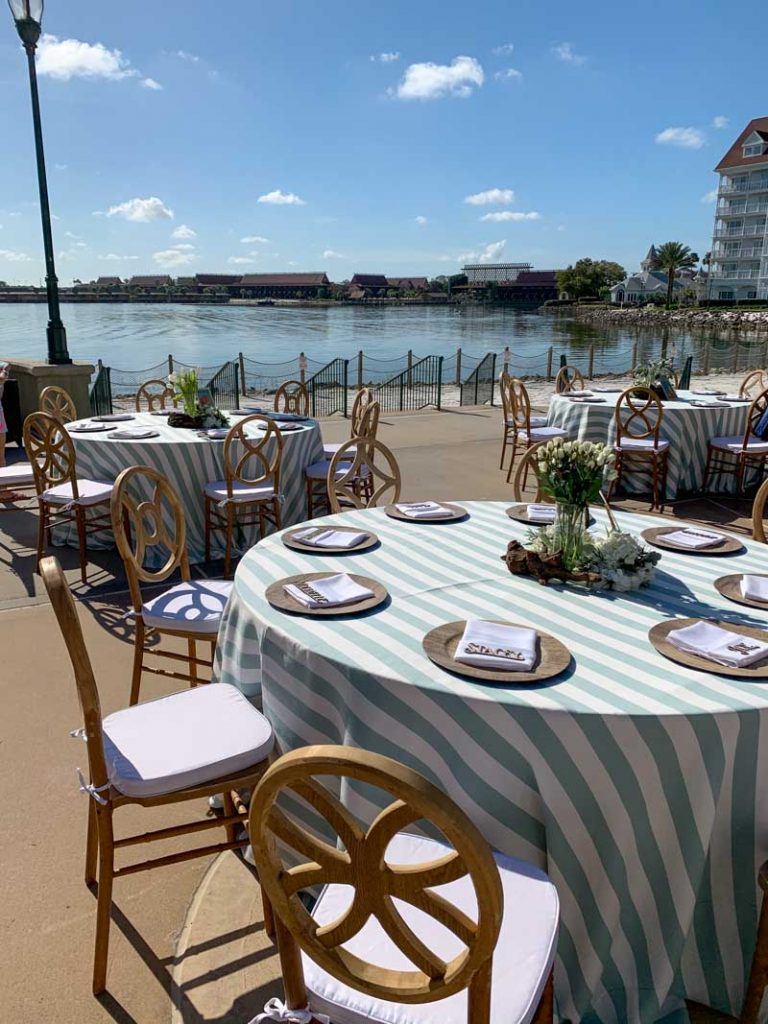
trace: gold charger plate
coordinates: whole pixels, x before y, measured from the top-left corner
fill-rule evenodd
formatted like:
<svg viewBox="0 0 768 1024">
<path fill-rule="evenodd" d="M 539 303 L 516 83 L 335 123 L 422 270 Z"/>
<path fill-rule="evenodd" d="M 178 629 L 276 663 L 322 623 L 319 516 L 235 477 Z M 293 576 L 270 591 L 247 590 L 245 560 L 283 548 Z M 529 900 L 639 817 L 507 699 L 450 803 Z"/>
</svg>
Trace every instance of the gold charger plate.
<svg viewBox="0 0 768 1024">
<path fill-rule="evenodd" d="M 378 606 L 388 599 L 388 593 L 385 587 L 374 580 L 360 575 L 349 574 L 353 581 L 373 591 L 373 597 L 362 600 L 354 604 L 328 607 L 309 608 L 300 603 L 283 589 L 286 584 L 311 583 L 319 579 L 331 577 L 339 574 L 328 572 L 317 572 L 292 576 L 274 582 L 266 589 L 265 596 L 271 606 L 286 613 L 313 617 L 323 617 L 355 615 Z"/>
<path fill-rule="evenodd" d="M 714 581 L 714 586 L 721 595 L 734 602 L 743 605 L 768 611 L 768 602 L 755 600 L 744 596 L 741 591 L 740 583 L 743 574 L 734 574 L 721 577 Z"/>
<path fill-rule="evenodd" d="M 419 519 L 410 517 L 399 511 L 394 504 L 385 507 L 384 511 L 388 517 L 409 523 L 424 524 L 446 523 L 459 521 L 469 517 L 467 510 L 460 506 L 455 504 L 444 502 L 439 502 L 439 504 L 450 511 L 451 515 L 439 518 L 423 518 Z"/>
<path fill-rule="evenodd" d="M 703 548 L 688 548 L 664 541 L 664 535 L 686 528 L 682 526 L 676 527 L 651 528 L 641 532 L 641 537 L 653 546 L 672 551 L 698 556 L 719 556 L 734 553 L 743 550 L 744 545 L 736 538 L 721 534 L 723 540 L 719 545 Z M 706 531 L 714 533 L 719 531 Z"/>
<path fill-rule="evenodd" d="M 532 527 L 554 526 L 554 522 L 532 521 L 527 516 L 528 505 L 524 504 L 518 504 L 506 509 L 506 515 L 513 520 L 520 522 Z M 589 515 L 587 526 L 594 525 L 595 521 L 594 517 Z"/>
<path fill-rule="evenodd" d="M 313 554 L 350 554 L 369 550 L 379 544 L 379 539 L 377 535 L 367 530 L 360 530 L 349 527 L 317 527 L 318 531 L 329 529 L 342 533 L 367 533 L 367 539 L 352 547 L 325 546 L 319 547 L 305 543 L 298 539 L 295 534 L 304 532 L 308 527 L 299 528 L 283 535 L 282 540 L 284 545 L 290 549 Z"/>
<path fill-rule="evenodd" d="M 701 671 L 718 675 L 755 679 L 768 679 L 768 657 L 755 665 L 743 668 L 725 666 L 698 655 L 678 650 L 666 639 L 669 632 L 696 624 L 702 621 L 708 621 L 737 635 L 741 634 L 768 642 L 768 631 L 745 625 L 736 626 L 732 624 L 715 620 L 703 620 L 699 618 L 685 618 L 665 621 L 657 624 L 650 629 L 648 636 L 651 643 L 660 654 L 674 662 Z"/>
<path fill-rule="evenodd" d="M 531 671 L 501 671 L 482 668 L 457 662 L 454 657 L 457 646 L 466 626 L 466 619 L 442 625 L 428 632 L 423 638 L 422 645 L 427 657 L 434 663 L 457 675 L 489 682 L 500 682 L 508 685 L 533 684 L 549 679 L 561 674 L 570 666 L 572 659 L 570 652 L 559 640 L 547 633 L 538 631 L 539 645 L 539 660 Z M 494 619 L 498 624 L 528 628 L 518 624 Z"/>
</svg>

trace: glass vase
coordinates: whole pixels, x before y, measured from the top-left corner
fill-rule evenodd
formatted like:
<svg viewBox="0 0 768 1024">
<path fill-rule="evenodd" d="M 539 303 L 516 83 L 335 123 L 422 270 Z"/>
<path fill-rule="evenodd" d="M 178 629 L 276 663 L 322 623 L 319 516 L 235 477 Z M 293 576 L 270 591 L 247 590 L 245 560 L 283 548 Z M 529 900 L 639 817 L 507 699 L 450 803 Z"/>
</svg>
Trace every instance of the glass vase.
<svg viewBox="0 0 768 1024">
<path fill-rule="evenodd" d="M 570 572 L 578 570 L 581 566 L 583 558 L 584 540 L 584 535 L 587 519 L 587 506 L 565 503 L 557 503 L 554 531 L 557 548 L 560 554 L 563 567 Z"/>
</svg>

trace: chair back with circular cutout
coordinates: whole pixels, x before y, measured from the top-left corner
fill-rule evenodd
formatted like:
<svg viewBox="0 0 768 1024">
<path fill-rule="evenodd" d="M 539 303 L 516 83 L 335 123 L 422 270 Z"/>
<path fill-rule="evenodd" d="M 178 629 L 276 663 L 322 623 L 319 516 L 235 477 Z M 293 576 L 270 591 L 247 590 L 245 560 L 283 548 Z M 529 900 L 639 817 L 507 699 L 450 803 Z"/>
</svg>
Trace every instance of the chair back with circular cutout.
<svg viewBox="0 0 768 1024">
<path fill-rule="evenodd" d="M 309 416 L 309 395 L 305 384 L 300 381 L 289 380 L 282 383 L 278 388 L 275 394 L 274 407 L 275 412 L 285 412 L 303 416 Z"/>
<path fill-rule="evenodd" d="M 512 425 L 516 431 L 530 433 L 531 404 L 529 395 L 525 386 L 522 381 L 516 378 L 511 378 L 509 382 L 509 398 L 511 409 L 508 425 Z"/>
<path fill-rule="evenodd" d="M 744 436 L 742 444 L 742 450 L 746 451 L 748 444 L 754 437 L 754 431 L 762 417 L 768 408 L 768 387 L 752 400 L 751 404 L 747 413 Z M 764 442 L 767 438 L 761 438 Z"/>
<path fill-rule="evenodd" d="M 614 413 L 617 445 L 624 438 L 639 440 L 652 440 L 654 449 L 658 447 L 662 422 L 664 414 L 662 402 L 654 392 L 643 386 L 631 386 L 622 393 L 617 402 Z"/>
<path fill-rule="evenodd" d="M 42 390 L 40 396 L 40 411 L 46 413 L 62 423 L 69 423 L 78 419 L 77 411 L 73 400 L 66 390 L 57 386 L 49 385 Z"/>
<path fill-rule="evenodd" d="M 767 382 L 765 372 L 761 369 L 757 369 L 747 374 L 741 382 L 738 393 L 740 397 L 751 400 L 765 390 Z"/>
<path fill-rule="evenodd" d="M 754 498 L 752 512 L 752 535 L 754 539 L 762 543 L 767 543 L 764 522 L 764 514 L 766 502 L 768 499 L 768 479 L 766 479 L 759 488 Z"/>
<path fill-rule="evenodd" d="M 512 416 L 511 383 L 513 379 L 506 370 L 502 370 L 499 376 L 499 388 L 505 425 L 508 423 Z"/>
<path fill-rule="evenodd" d="M 136 394 L 135 407 L 137 412 L 144 411 L 143 407 L 146 403 L 146 411 L 152 412 L 166 409 L 166 402 L 171 404 L 174 409 L 177 405 L 174 388 L 168 382 L 161 379 L 151 379 L 142 383 Z"/>
<path fill-rule="evenodd" d="M 33 471 L 36 491 L 38 495 L 51 488 L 60 484 L 67 483 L 71 484 L 73 500 L 79 497 L 76 472 L 76 454 L 73 442 L 61 421 L 49 414 L 41 412 L 33 412 L 26 417 L 23 428 L 23 445 Z"/>
<path fill-rule="evenodd" d="M 306 1006 L 306 994 L 297 947 L 337 980 L 374 998 L 412 1004 L 436 1001 L 469 987 L 469 1021 L 484 1024 L 488 1011 L 473 1014 L 472 982 L 489 994 L 491 962 L 501 925 L 503 898 L 498 869 L 488 843 L 465 813 L 443 792 L 412 769 L 379 754 L 342 746 L 309 746 L 286 753 L 271 766 L 258 785 L 251 800 L 249 830 L 259 878 L 275 911 L 288 1006 Z M 453 851 L 423 864 L 397 864 L 387 860 L 387 848 L 394 837 L 423 821 L 435 825 Z M 393 970 L 366 962 L 343 947 L 374 917 L 391 941 L 413 966 L 414 970 Z M 330 924 L 319 926 L 301 901 L 300 891 L 328 883 L 352 887 L 349 908 Z M 406 923 L 395 901 L 401 901 L 434 918 L 460 941 L 460 951 L 447 962 Z M 383 798 L 371 797 L 382 809 L 367 829 L 320 780 L 351 792 L 362 783 L 368 797 L 377 789 Z M 325 821 L 341 842 L 318 839 L 279 806 L 280 796 L 304 799 Z M 478 902 L 476 921 L 433 889 L 469 875 Z M 299 855 L 300 864 L 289 867 L 284 859 L 286 846 Z"/>
<path fill-rule="evenodd" d="M 351 509 L 373 508 L 383 503 L 390 504 L 399 501 L 402 486 L 400 470 L 394 455 L 387 446 L 374 438 L 364 436 L 351 439 L 339 448 L 329 463 L 327 477 L 327 486 L 330 510 L 335 513 Z M 379 403 L 375 403 L 368 409 L 372 410 Z"/>
<path fill-rule="evenodd" d="M 585 383 L 584 378 L 580 370 L 573 366 L 567 365 L 560 368 L 555 379 L 555 394 L 566 394 L 573 391 L 585 390 Z"/>
<path fill-rule="evenodd" d="M 132 466 L 121 472 L 116 481 L 111 498 L 111 520 L 117 547 L 123 561 L 135 610 L 139 610 L 142 605 L 140 582 L 154 584 L 163 582 L 179 567 L 182 581 L 190 580 L 190 573 L 186 542 L 186 526 L 184 510 L 178 495 L 168 479 L 156 469 L 145 466 Z M 144 564 L 147 551 L 158 547 L 165 558 L 161 568 L 148 569 Z"/>
<path fill-rule="evenodd" d="M 526 449 L 518 462 L 513 480 L 513 492 L 515 501 L 522 503 L 531 500 L 535 502 L 541 502 L 545 497 L 540 484 L 538 465 L 540 451 L 547 442 L 542 440 Z M 529 499 L 524 496 L 525 484 L 530 474 L 532 474 L 536 483 L 536 490 L 533 498 Z"/>
<path fill-rule="evenodd" d="M 228 496 L 233 497 L 233 485 L 236 483 L 251 487 L 272 483 L 276 495 L 279 489 L 283 444 L 283 436 L 276 421 L 257 413 L 243 418 L 230 429 L 224 443 L 224 462 Z M 257 434 L 247 434 L 246 426 L 262 424 Z"/>
<path fill-rule="evenodd" d="M 353 402 L 350 417 L 350 437 L 360 436 L 361 432 L 360 428 L 362 419 L 368 407 L 373 402 L 373 392 L 369 387 L 363 386 L 358 391 Z"/>
</svg>

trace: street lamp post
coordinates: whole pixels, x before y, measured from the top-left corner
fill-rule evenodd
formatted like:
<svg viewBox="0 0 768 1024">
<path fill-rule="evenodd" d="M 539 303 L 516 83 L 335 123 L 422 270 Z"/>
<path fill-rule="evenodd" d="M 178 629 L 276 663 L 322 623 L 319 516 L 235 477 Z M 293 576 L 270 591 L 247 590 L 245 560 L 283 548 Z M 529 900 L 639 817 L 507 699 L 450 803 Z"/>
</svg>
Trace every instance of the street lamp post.
<svg viewBox="0 0 768 1024">
<path fill-rule="evenodd" d="M 66 331 L 60 316 L 58 285 L 55 269 L 51 221 L 44 153 L 35 61 L 35 52 L 40 35 L 44 0 L 7 0 L 27 56 L 29 72 L 43 235 L 46 269 L 46 284 L 49 319 L 47 327 L 48 363 L 58 365 L 71 364 L 67 346 Z"/>
</svg>

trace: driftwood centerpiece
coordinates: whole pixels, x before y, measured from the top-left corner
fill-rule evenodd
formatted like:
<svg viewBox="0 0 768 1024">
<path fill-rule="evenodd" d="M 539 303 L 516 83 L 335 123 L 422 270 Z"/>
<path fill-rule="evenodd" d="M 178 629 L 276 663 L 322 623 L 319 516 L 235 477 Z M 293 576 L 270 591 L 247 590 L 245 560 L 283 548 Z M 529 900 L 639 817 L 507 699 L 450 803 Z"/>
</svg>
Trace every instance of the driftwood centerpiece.
<svg viewBox="0 0 768 1024">
<path fill-rule="evenodd" d="M 551 581 L 569 582 L 583 584 L 588 586 L 600 584 L 602 580 L 600 573 L 570 571 L 562 566 L 561 553 L 544 554 L 525 548 L 519 541 L 511 540 L 508 545 L 506 553 L 502 558 L 513 575 L 531 576 L 544 586 Z"/>
</svg>

